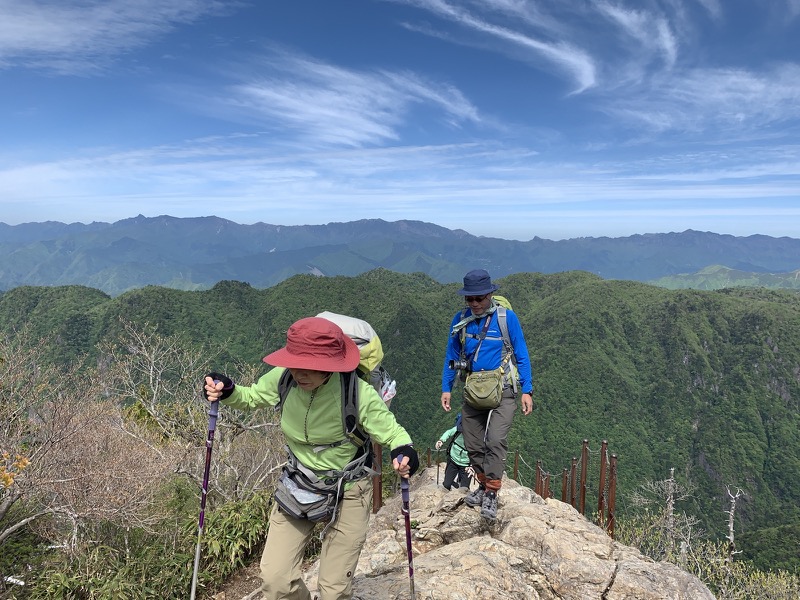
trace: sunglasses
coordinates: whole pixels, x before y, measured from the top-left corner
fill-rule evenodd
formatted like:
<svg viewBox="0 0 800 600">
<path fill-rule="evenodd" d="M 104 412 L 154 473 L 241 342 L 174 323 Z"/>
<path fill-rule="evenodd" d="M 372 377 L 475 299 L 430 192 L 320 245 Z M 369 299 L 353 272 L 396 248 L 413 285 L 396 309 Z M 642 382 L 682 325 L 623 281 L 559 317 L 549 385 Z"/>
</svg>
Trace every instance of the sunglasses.
<svg viewBox="0 0 800 600">
<path fill-rule="evenodd" d="M 468 303 L 476 303 L 484 301 L 489 295 L 490 294 L 486 294 L 482 296 L 466 296 L 464 300 Z"/>
</svg>

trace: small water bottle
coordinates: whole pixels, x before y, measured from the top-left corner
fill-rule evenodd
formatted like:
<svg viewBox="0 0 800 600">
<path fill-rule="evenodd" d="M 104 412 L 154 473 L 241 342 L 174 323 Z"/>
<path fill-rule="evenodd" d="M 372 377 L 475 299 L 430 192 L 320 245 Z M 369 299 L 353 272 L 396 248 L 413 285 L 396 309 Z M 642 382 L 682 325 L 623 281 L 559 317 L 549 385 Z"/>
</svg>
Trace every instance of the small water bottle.
<svg viewBox="0 0 800 600">
<path fill-rule="evenodd" d="M 323 495 L 318 494 L 299 488 L 295 482 L 284 472 L 281 476 L 280 481 L 297 501 L 302 504 L 309 504 L 324 499 Z"/>
<path fill-rule="evenodd" d="M 381 396 L 384 401 L 388 403 L 396 394 L 396 381 L 392 379 L 392 381 L 384 385 L 381 391 Z"/>
</svg>

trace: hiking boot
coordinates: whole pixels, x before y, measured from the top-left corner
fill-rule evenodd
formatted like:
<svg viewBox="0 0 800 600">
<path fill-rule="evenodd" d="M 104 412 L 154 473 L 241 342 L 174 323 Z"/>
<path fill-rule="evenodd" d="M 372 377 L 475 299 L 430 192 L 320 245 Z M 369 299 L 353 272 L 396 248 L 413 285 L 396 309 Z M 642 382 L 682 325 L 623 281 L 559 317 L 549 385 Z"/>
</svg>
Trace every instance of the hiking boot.
<svg viewBox="0 0 800 600">
<path fill-rule="evenodd" d="M 492 520 L 496 519 L 498 506 L 497 494 L 493 491 L 489 492 L 486 492 L 483 496 L 480 513 L 482 517 Z"/>
<path fill-rule="evenodd" d="M 464 503 L 469 506 L 473 507 L 482 505 L 484 498 L 484 488 L 479 487 L 464 497 Z"/>
</svg>

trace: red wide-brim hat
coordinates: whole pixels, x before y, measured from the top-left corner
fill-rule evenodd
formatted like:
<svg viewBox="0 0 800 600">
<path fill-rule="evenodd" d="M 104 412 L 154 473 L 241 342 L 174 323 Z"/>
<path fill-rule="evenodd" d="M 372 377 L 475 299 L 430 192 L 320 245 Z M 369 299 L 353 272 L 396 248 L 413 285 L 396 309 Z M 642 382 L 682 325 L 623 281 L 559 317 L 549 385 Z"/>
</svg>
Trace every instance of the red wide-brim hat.
<svg viewBox="0 0 800 600">
<path fill-rule="evenodd" d="M 264 357 L 263 361 L 268 364 L 279 367 L 302 369 L 330 372 L 350 372 L 358 366 L 360 359 L 358 346 L 342 330 L 338 325 L 326 319 L 318 317 L 308 317 L 297 321 L 288 328 L 286 346 Z"/>
</svg>

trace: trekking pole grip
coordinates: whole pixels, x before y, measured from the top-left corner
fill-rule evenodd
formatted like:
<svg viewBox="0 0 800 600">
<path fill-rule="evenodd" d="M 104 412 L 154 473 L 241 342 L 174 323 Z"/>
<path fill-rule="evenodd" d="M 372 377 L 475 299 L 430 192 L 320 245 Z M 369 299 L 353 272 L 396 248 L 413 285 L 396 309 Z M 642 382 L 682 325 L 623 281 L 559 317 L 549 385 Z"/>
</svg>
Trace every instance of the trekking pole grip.
<svg viewBox="0 0 800 600">
<path fill-rule="evenodd" d="M 210 404 L 208 412 L 209 420 L 209 432 L 214 432 L 216 428 L 216 424 L 219 412 L 219 399 L 210 400 Z M 215 385 L 221 382 L 218 380 L 214 380 Z M 212 440 L 213 442 L 213 435 Z M 207 444 L 208 446 L 208 439 Z"/>
</svg>

